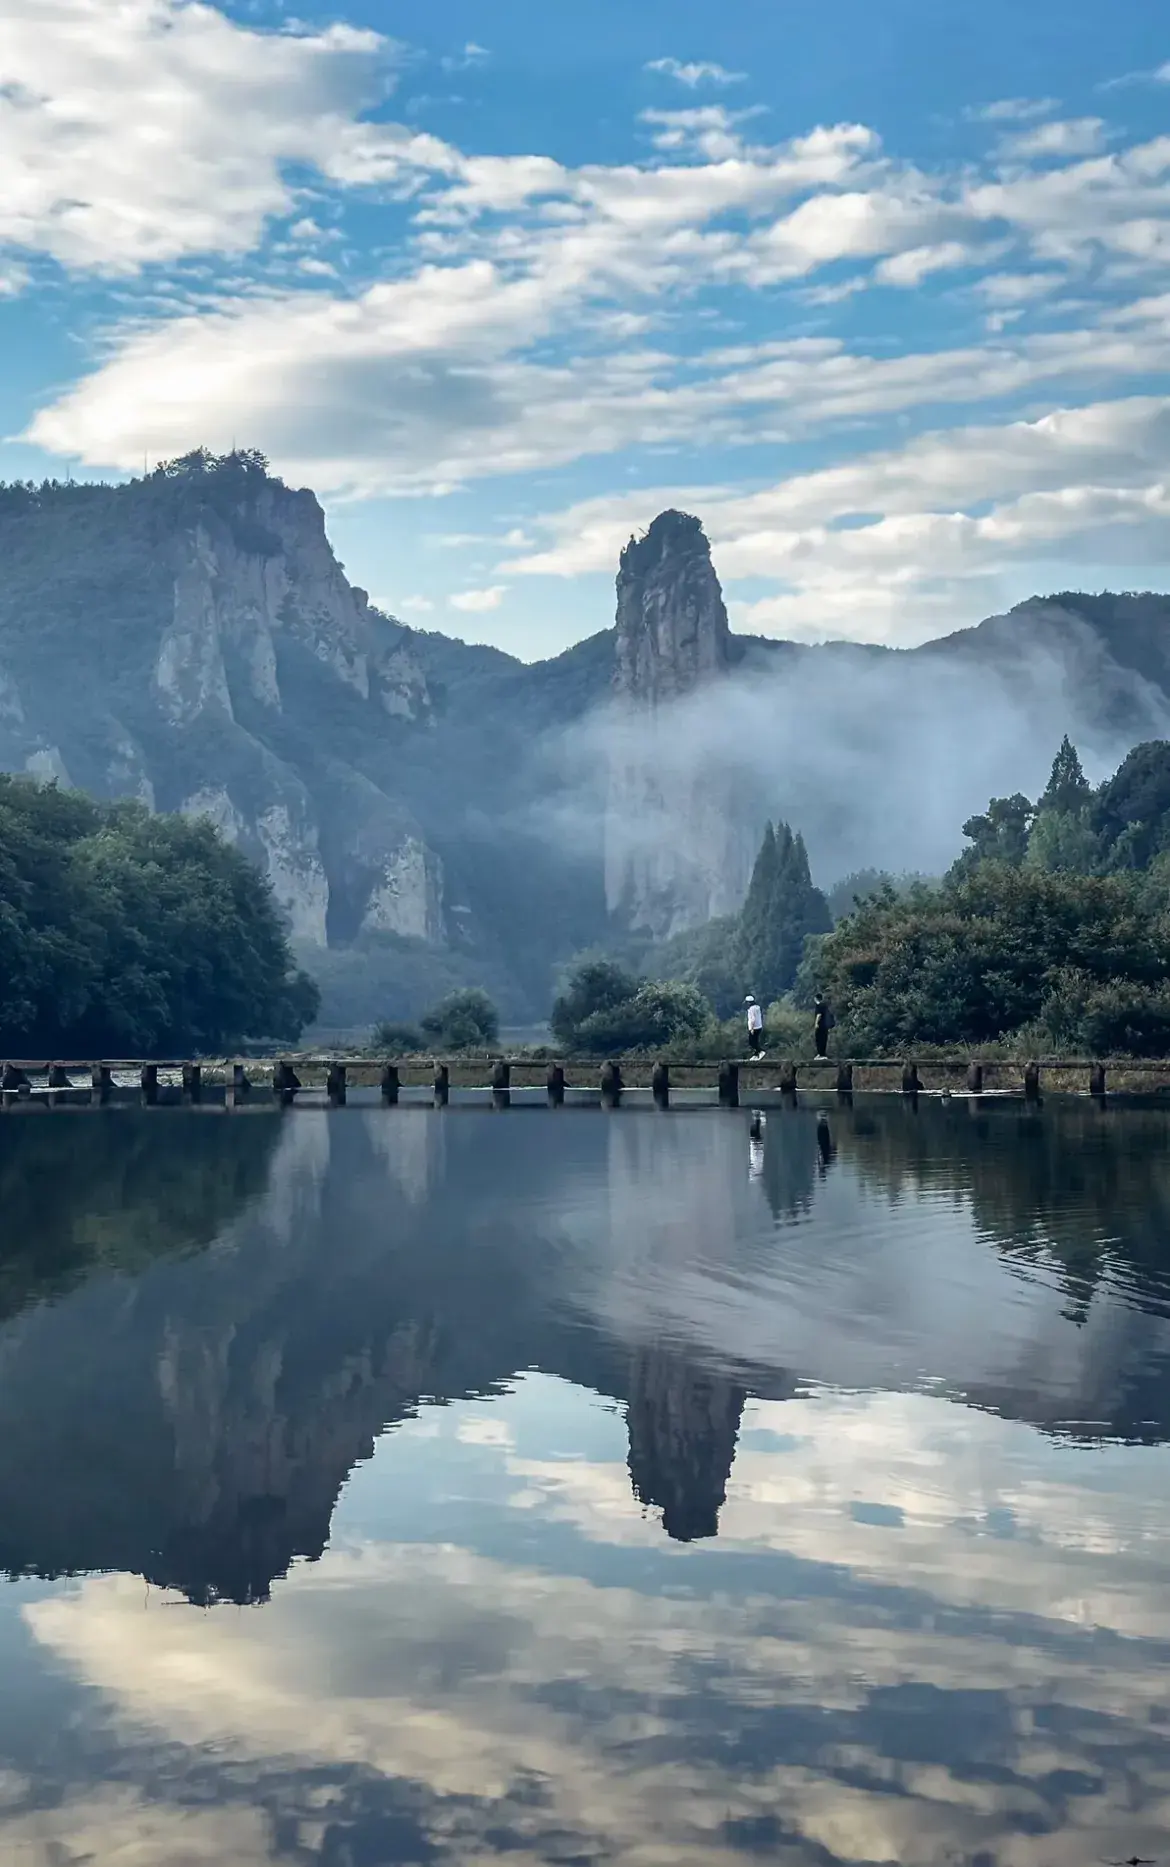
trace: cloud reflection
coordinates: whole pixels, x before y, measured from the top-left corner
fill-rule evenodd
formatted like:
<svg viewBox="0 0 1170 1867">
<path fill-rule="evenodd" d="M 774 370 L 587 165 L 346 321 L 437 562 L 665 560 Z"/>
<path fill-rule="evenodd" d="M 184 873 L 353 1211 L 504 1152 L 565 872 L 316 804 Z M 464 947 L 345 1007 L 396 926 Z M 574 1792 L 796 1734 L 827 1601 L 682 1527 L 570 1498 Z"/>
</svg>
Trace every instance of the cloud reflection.
<svg viewBox="0 0 1170 1867">
<path fill-rule="evenodd" d="M 742 1861 L 746 1849 L 811 1861 L 1009 1859 L 1024 1867 L 1077 1866 L 1120 1851 L 1156 1854 L 1167 1811 L 1165 1671 L 1170 1651 L 1163 1568 L 1170 1541 L 1170 1454 L 1131 1448 L 1106 1462 L 1083 1447 L 1054 1448 L 1032 1429 L 925 1395 L 829 1396 L 748 1404 L 717 1545 L 667 1546 L 629 1494 L 620 1423 L 579 1392 L 536 1377 L 501 1399 L 453 1408 L 385 1439 L 342 1503 L 337 1543 L 318 1564 L 296 1566 L 263 1613 L 143 1612 L 142 1585 L 106 1576 L 24 1610 L 37 1646 L 103 1702 L 102 1735 L 143 1804 L 117 1812 L 81 1784 L 52 1816 L 0 1813 L 0 1843 L 27 1867 L 50 1867 L 54 1834 L 80 1850 L 88 1819 L 101 1810 L 95 1859 L 121 1859 L 150 1832 L 156 1862 L 202 1861 L 214 1842 L 239 1861 L 489 1860 Z M 432 1538 L 424 1503 L 412 1543 L 371 1535 L 421 1427 L 437 1471 L 494 1497 L 494 1550 Z M 609 1433 L 611 1458 L 524 1453 L 555 1406 L 559 1437 L 577 1414 L 583 1438 Z M 856 1502 L 893 1507 L 889 1525 L 857 1520 Z M 222 1807 L 194 1809 L 198 1782 L 213 1783 Z M 251 1806 L 267 1811 L 266 1853 L 249 1823 Z"/>
</svg>

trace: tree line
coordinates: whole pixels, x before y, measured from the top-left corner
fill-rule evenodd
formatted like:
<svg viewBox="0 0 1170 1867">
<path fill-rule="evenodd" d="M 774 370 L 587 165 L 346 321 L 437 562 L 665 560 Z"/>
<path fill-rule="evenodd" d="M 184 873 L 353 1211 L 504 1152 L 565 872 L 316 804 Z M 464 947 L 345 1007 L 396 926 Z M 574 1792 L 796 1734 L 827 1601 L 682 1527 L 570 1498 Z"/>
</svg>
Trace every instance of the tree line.
<svg viewBox="0 0 1170 1867">
<path fill-rule="evenodd" d="M 834 1045 L 841 1054 L 903 1054 L 909 1049 L 1004 1046 L 1046 1053 L 1170 1055 L 1170 741 L 1139 744 L 1100 787 L 1089 785 L 1076 749 L 1066 735 L 1040 798 L 998 797 L 961 827 L 966 846 L 943 878 L 891 878 L 872 871 L 837 885 L 838 916 L 812 880 L 804 840 L 785 823 L 767 826 L 742 912 L 676 938 L 649 956 L 646 979 L 605 957 L 589 957 L 575 969 L 552 1009 L 552 1033 L 566 1047 L 603 1051 L 662 1048 L 701 1056 L 742 1048 L 743 997 L 751 990 L 768 1007 L 769 1043 L 798 1054 L 811 1048 L 811 1005 L 818 990 L 829 999 L 836 1021 Z"/>
<path fill-rule="evenodd" d="M 218 1053 L 250 1039 L 294 1040 L 317 1013 L 315 982 L 296 967 L 271 889 L 258 870 L 205 820 L 154 815 L 135 802 L 100 803 L 79 792 L 0 775 L 0 1053 L 10 1056 L 154 1056 Z"/>
<path fill-rule="evenodd" d="M 938 884 L 914 884 L 900 894 L 887 885 L 870 894 L 832 933 L 809 942 L 797 987 L 803 996 L 816 986 L 830 996 L 837 1014 L 839 1041 L 857 1053 L 1004 1042 L 1038 1051 L 1170 1055 L 1170 742 L 1138 745 L 1100 788 L 1089 785 L 1075 749 L 1065 737 L 1041 798 L 997 798 L 962 826 L 968 846 Z"/>
<path fill-rule="evenodd" d="M 871 870 L 844 880 L 827 896 L 814 884 L 803 837 L 784 821 L 766 826 L 743 909 L 642 954 L 640 966 L 607 953 L 584 954 L 567 972 L 549 1013 L 552 1036 L 560 1050 L 601 1055 L 640 1050 L 699 1058 L 740 1053 L 744 1042 L 744 997 L 751 991 L 767 1008 L 768 1046 L 796 1056 L 811 1050 L 813 996 L 826 994 L 836 1019 L 834 1047 L 854 1055 L 997 1046 L 1051 1053 L 1170 1055 L 1170 741 L 1135 747 L 1112 778 L 1094 789 L 1066 736 L 1040 798 L 998 797 L 961 827 L 966 847 L 944 877 L 892 877 Z M 488 1049 L 498 1042 L 498 1018 L 483 992 L 453 993 L 413 1027 L 384 1026 L 379 1035 L 393 1049 Z"/>
</svg>

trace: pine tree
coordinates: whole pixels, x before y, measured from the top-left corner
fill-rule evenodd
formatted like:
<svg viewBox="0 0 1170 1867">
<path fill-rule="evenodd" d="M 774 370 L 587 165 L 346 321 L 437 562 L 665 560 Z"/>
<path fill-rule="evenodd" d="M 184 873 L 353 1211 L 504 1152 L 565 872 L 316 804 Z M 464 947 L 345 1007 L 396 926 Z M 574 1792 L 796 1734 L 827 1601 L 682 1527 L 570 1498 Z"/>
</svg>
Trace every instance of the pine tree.
<svg viewBox="0 0 1170 1867">
<path fill-rule="evenodd" d="M 779 870 L 777 843 L 773 826 L 770 821 L 766 827 L 741 915 L 737 945 L 740 970 L 745 984 L 763 1002 L 768 1002 L 764 976 L 770 972 L 770 938 Z"/>
<path fill-rule="evenodd" d="M 1073 812 L 1082 810 L 1089 804 L 1092 794 L 1077 752 L 1066 733 L 1054 759 L 1048 784 L 1039 801 L 1038 810 L 1045 811 Z"/>
<path fill-rule="evenodd" d="M 740 920 L 738 958 L 744 985 L 764 1004 L 791 989 L 808 935 L 831 931 L 831 916 L 824 895 L 813 885 L 804 839 L 783 822 L 777 826 L 767 825 Z"/>
</svg>

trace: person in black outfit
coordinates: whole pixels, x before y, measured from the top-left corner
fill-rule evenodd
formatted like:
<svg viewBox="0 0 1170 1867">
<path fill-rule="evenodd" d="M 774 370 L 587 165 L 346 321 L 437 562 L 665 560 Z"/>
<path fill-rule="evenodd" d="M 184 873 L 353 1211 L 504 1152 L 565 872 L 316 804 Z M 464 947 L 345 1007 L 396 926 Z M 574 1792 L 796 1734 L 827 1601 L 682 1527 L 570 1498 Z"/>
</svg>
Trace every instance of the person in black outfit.
<svg viewBox="0 0 1170 1867">
<path fill-rule="evenodd" d="M 814 1042 L 816 1057 L 821 1058 L 827 1057 L 828 1036 L 834 1021 L 827 1001 L 818 992 L 814 1002 Z"/>
</svg>

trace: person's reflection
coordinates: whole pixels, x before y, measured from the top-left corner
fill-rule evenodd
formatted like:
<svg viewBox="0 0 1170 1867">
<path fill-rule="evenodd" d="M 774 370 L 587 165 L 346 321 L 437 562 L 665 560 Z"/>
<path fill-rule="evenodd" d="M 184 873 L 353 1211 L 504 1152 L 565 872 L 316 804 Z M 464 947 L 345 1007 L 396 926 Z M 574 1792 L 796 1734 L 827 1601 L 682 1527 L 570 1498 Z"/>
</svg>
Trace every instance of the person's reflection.
<svg viewBox="0 0 1170 1867">
<path fill-rule="evenodd" d="M 824 1179 L 830 1165 L 835 1158 L 837 1151 L 826 1113 L 820 1112 L 817 1123 L 817 1144 L 819 1160 L 819 1176 Z"/>
<path fill-rule="evenodd" d="M 764 1133 L 766 1118 L 762 1110 L 753 1110 L 749 1128 L 749 1178 L 754 1181 L 763 1177 L 765 1160 L 764 1141 Z"/>
</svg>

